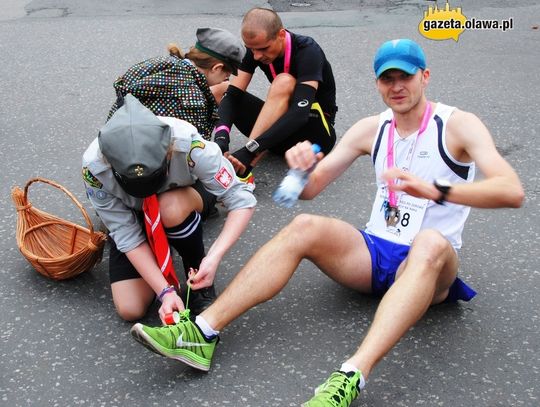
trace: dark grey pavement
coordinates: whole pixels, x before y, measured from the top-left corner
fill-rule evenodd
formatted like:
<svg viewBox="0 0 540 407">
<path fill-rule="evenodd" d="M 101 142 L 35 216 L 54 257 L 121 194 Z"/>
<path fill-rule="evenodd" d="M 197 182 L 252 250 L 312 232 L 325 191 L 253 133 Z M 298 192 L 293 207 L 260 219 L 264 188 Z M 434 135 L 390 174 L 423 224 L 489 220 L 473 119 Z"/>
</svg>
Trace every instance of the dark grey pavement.
<svg viewBox="0 0 540 407">
<path fill-rule="evenodd" d="M 238 33 L 242 14 L 253 5 L 270 5 L 262 1 L 126 1 L 4 0 L 0 9 L 0 177 L 1 181 L 0 222 L 2 261 L 0 265 L 0 406 L 296 406 L 308 399 L 316 387 L 353 352 L 366 331 L 378 302 L 332 283 L 310 263 L 304 261 L 286 289 L 274 299 L 245 314 L 224 330 L 208 375 L 149 353 L 129 336 L 130 323 L 121 321 L 114 312 L 105 261 L 89 272 L 69 281 L 53 282 L 36 273 L 17 250 L 15 239 L 16 214 L 10 198 L 10 188 L 36 176 L 54 179 L 75 193 L 88 210 L 80 175 L 81 156 L 103 122 L 114 97 L 111 82 L 131 64 L 164 53 L 167 42 L 177 41 L 185 48 L 193 44 L 196 27 L 218 26 Z M 377 46 L 389 38 L 410 37 L 419 41 L 425 49 L 433 72 L 428 97 L 474 112 L 488 125 L 500 150 L 521 176 L 528 198 L 519 210 L 473 210 L 464 232 L 461 274 L 480 294 L 471 303 L 433 307 L 376 369 L 355 406 L 536 406 L 540 405 L 539 250 L 539 156 L 540 34 L 540 5 L 533 1 L 454 2 L 467 16 L 488 19 L 514 18 L 514 30 L 464 32 L 458 41 L 431 41 L 421 37 L 416 29 L 425 8 L 434 2 L 407 0 L 322 2 L 308 0 L 296 2 L 272 1 L 288 28 L 314 37 L 323 47 L 336 73 L 339 109 L 337 127 L 339 136 L 358 119 L 384 109 L 375 89 L 371 63 Z M 258 208 L 249 229 L 226 257 L 219 270 L 217 285 L 221 291 L 253 252 L 300 212 L 336 216 L 360 227 L 366 223 L 374 191 L 373 172 L 367 158 L 356 163 L 315 201 L 301 203 L 291 211 L 275 207 L 269 196 L 286 169 L 280 159 L 270 158 L 256 170 Z M 82 222 L 70 201 L 49 188 L 37 186 L 31 190 L 31 200 L 40 208 Z M 225 216 L 206 223 L 207 245 L 216 237 Z M 259 73 L 255 79 L 257 91 L 262 93 L 266 82 Z M 143 322 L 158 324 L 155 309 Z"/>
</svg>

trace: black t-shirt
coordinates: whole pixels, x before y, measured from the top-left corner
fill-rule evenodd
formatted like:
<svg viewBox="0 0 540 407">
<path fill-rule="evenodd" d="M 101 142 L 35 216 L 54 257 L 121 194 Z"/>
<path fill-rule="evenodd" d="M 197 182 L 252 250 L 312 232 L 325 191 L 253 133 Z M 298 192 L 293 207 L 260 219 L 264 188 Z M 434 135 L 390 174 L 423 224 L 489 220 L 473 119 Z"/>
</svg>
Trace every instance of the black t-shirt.
<svg viewBox="0 0 540 407">
<path fill-rule="evenodd" d="M 331 66 L 320 46 L 310 37 L 291 33 L 291 52 L 290 69 L 289 74 L 296 78 L 297 82 L 318 81 L 319 83 L 315 98 L 325 113 L 329 114 L 333 123 L 336 111 L 336 91 L 335 82 Z M 252 51 L 248 49 L 239 69 L 248 73 L 253 74 L 258 66 L 263 71 L 270 82 L 274 81 L 269 66 L 259 62 L 254 59 Z M 274 67 L 276 74 L 282 73 L 284 68 L 284 57 L 278 57 L 272 63 Z"/>
</svg>

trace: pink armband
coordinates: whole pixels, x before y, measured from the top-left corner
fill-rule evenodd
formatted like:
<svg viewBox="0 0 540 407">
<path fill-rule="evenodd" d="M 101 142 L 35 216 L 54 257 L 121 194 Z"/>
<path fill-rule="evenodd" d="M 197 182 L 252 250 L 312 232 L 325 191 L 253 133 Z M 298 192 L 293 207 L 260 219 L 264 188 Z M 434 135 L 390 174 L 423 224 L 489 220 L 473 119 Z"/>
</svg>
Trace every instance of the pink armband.
<svg viewBox="0 0 540 407">
<path fill-rule="evenodd" d="M 222 125 L 216 128 L 215 129 L 215 133 L 216 133 L 221 130 L 225 130 L 228 134 L 230 133 L 230 129 L 229 127 L 225 125 Z"/>
</svg>

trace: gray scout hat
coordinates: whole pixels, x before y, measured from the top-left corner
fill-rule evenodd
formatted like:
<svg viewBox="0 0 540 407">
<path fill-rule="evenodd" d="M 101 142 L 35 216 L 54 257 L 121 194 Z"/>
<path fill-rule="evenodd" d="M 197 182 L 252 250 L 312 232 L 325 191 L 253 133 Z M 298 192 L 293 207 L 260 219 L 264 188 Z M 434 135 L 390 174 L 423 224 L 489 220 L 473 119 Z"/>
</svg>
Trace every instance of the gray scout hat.
<svg viewBox="0 0 540 407">
<path fill-rule="evenodd" d="M 245 47 L 239 38 L 238 38 L 228 31 L 216 28 L 199 28 L 196 33 L 197 39 L 195 46 L 198 49 L 224 62 L 232 68 L 233 74 L 237 75 L 237 69 L 245 55 L 246 51 Z"/>
<path fill-rule="evenodd" d="M 125 96 L 124 103 L 101 129 L 98 138 L 100 150 L 112 166 L 113 173 L 118 182 L 127 193 L 135 197 L 142 198 L 155 194 L 163 184 L 167 175 L 167 154 L 171 139 L 171 130 L 169 126 L 160 120 L 133 95 L 129 94 Z"/>
</svg>

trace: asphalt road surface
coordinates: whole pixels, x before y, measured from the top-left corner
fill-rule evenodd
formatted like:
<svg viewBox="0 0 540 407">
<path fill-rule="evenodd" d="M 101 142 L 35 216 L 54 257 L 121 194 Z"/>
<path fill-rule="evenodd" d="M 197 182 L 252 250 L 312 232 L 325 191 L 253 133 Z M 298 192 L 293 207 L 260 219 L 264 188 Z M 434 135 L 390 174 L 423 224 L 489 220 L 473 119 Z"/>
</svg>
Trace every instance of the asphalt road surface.
<svg viewBox="0 0 540 407">
<path fill-rule="evenodd" d="M 533 1 L 510 2 L 496 1 L 455 2 L 470 19 L 513 19 L 514 29 L 505 32 L 489 30 L 465 31 L 458 41 L 432 41 L 421 36 L 416 28 L 430 2 L 418 0 L 354 1 L 171 1 L 4 0 L 0 9 L 0 175 L 2 192 L 0 225 L 2 260 L 0 264 L 0 405 L 16 406 L 296 406 L 310 397 L 313 389 L 350 355 L 366 332 L 379 301 L 359 295 L 330 281 L 309 262 L 303 262 L 285 290 L 272 300 L 251 310 L 224 330 L 208 375 L 148 352 L 129 336 L 130 324 L 119 319 L 112 304 L 106 259 L 91 271 L 69 281 L 53 282 L 36 273 L 20 254 L 15 243 L 16 212 L 10 198 L 11 188 L 37 176 L 56 180 L 73 192 L 97 221 L 85 196 L 80 174 L 81 155 L 97 133 L 114 98 L 112 82 L 133 63 L 165 53 L 165 44 L 174 40 L 186 48 L 193 44 L 196 27 L 218 26 L 238 34 L 242 14 L 252 6 L 274 6 L 290 30 L 314 37 L 323 47 L 336 75 L 339 109 L 336 127 L 339 137 L 360 118 L 385 109 L 374 87 L 371 57 L 385 39 L 412 37 L 424 46 L 432 72 L 428 97 L 475 113 L 488 125 L 501 152 L 519 173 L 527 194 L 522 209 L 473 210 L 464 232 L 460 276 L 480 292 L 471 303 L 433 307 L 377 367 L 354 406 L 539 406 L 539 396 L 539 215 L 538 126 L 540 83 L 540 5 Z M 282 160 L 270 156 L 256 171 L 258 207 L 250 227 L 222 262 L 215 284 L 222 290 L 251 254 L 297 214 L 307 212 L 340 218 L 362 228 L 367 220 L 375 187 L 369 159 L 360 160 L 313 202 L 302 202 L 290 211 L 276 207 L 269 197 L 286 170 Z M 71 200 L 46 185 L 31 186 L 31 202 L 38 208 L 84 223 Z M 204 225 L 208 247 L 220 230 L 225 214 Z M 259 73 L 254 80 L 256 91 L 263 97 L 266 81 Z M 143 322 L 157 325 L 156 307 Z M 244 139 L 236 137 L 233 144 L 240 146 Z"/>
</svg>

